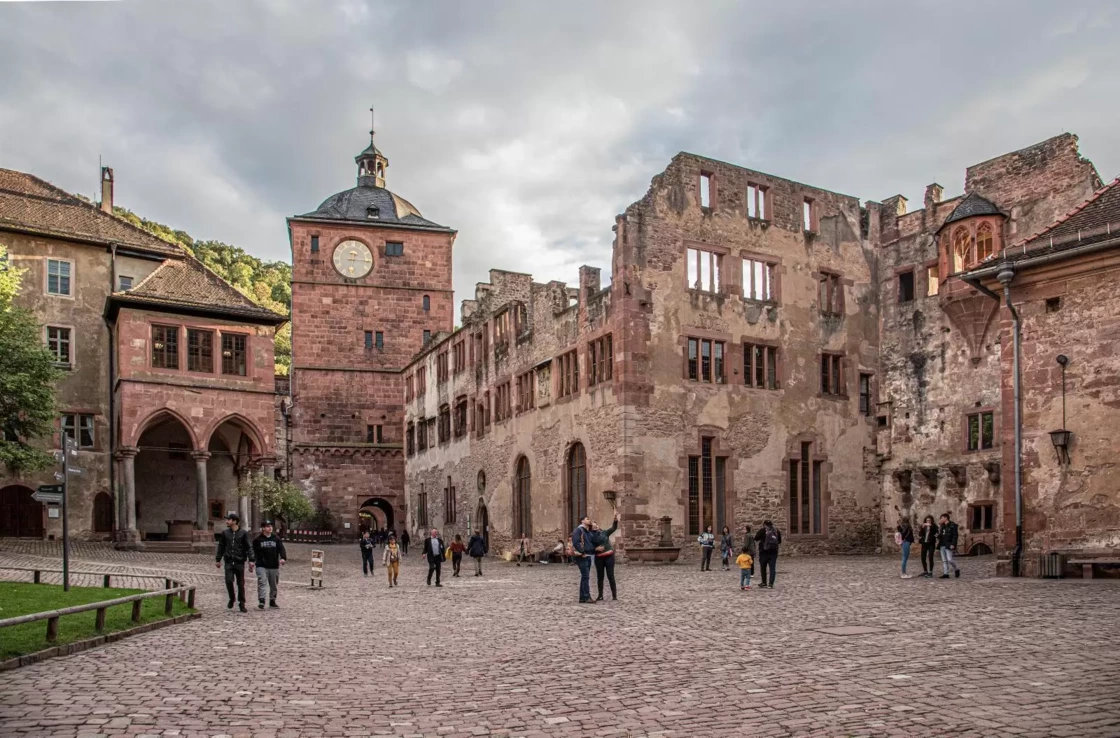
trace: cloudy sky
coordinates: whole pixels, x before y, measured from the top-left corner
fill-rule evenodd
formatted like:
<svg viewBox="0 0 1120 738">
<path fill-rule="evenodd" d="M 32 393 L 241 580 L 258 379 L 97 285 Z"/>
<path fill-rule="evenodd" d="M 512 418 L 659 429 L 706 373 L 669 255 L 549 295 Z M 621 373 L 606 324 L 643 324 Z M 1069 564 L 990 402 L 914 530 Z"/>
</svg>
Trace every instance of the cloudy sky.
<svg viewBox="0 0 1120 738">
<path fill-rule="evenodd" d="M 531 272 L 540 280 L 574 280 L 581 262 L 607 267 L 613 216 L 639 197 L 677 151 L 688 150 L 871 200 L 900 192 L 919 204 L 926 184 L 938 180 L 952 196 L 961 191 L 965 166 L 1070 130 L 1107 181 L 1120 173 L 1120 3 L 1039 1 L 906 3 L 892 2 L 655 2 L 424 1 L 138 0 L 131 2 L 0 2 L 0 166 L 32 172 L 68 190 L 95 195 L 99 155 L 117 174 L 117 203 L 201 238 L 230 242 L 266 259 L 290 258 L 284 216 L 311 211 L 328 195 L 355 185 L 353 156 L 368 143 L 369 106 L 377 108 L 379 146 L 390 159 L 389 188 L 416 204 L 426 217 L 459 230 L 455 260 L 457 297 L 469 297 L 490 266 Z"/>
</svg>

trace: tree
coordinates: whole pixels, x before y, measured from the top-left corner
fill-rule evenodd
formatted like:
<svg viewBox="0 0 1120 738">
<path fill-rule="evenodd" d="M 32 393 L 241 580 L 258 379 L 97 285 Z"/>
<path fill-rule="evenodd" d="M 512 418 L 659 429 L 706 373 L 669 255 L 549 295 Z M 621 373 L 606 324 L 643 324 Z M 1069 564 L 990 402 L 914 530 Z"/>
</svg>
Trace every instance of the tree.
<svg viewBox="0 0 1120 738">
<path fill-rule="evenodd" d="M 56 415 L 54 386 L 62 374 L 54 367 L 54 358 L 43 345 L 42 328 L 31 313 L 13 304 L 24 272 L 9 265 L 6 246 L 0 245 L 0 462 L 14 474 L 41 470 L 55 463 L 52 455 L 32 445 L 33 440 L 53 433 Z"/>
<path fill-rule="evenodd" d="M 258 500 L 262 515 L 281 520 L 289 527 L 295 522 L 309 520 L 315 515 L 314 508 L 299 486 L 290 482 L 259 475 L 253 478 L 250 488 L 250 494 Z"/>
</svg>

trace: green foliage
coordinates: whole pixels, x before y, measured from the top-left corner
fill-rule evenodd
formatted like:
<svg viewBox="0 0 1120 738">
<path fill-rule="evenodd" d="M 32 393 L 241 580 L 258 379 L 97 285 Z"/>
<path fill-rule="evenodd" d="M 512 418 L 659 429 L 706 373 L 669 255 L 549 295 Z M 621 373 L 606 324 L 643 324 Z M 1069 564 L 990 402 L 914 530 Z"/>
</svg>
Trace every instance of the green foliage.
<svg viewBox="0 0 1120 738">
<path fill-rule="evenodd" d="M 8 265 L 6 246 L 0 245 L 0 463 L 16 474 L 44 469 L 53 463 L 53 456 L 29 444 L 35 439 L 53 433 L 56 414 L 55 403 L 55 383 L 62 374 L 54 365 L 54 358 L 43 345 L 42 328 L 31 313 L 14 305 L 13 301 L 19 290 L 23 271 Z"/>
<path fill-rule="evenodd" d="M 281 261 L 264 261 L 248 254 L 241 248 L 218 241 L 197 241 L 184 231 L 172 229 L 165 225 L 139 217 L 127 209 L 114 206 L 114 214 L 166 241 L 179 245 L 257 304 L 281 314 L 291 314 L 291 265 Z M 278 329 L 275 340 L 275 372 L 286 376 L 291 368 L 291 325 L 287 323 Z"/>
<path fill-rule="evenodd" d="M 314 508 L 299 486 L 293 483 L 260 475 L 253 478 L 250 492 L 259 502 L 261 512 L 268 517 L 281 520 L 291 527 L 293 523 L 307 521 L 315 516 Z"/>
</svg>

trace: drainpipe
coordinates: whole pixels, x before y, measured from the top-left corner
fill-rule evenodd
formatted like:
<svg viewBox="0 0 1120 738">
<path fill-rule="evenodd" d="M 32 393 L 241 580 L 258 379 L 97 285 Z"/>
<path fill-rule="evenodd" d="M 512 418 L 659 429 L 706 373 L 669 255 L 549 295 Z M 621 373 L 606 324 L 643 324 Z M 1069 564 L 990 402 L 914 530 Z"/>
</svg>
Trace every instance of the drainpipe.
<svg viewBox="0 0 1120 738">
<path fill-rule="evenodd" d="M 121 528 L 120 511 L 120 502 L 116 486 L 116 477 L 115 456 L 117 436 L 116 427 L 114 392 L 114 383 L 116 374 L 113 325 L 106 317 L 105 322 L 108 335 L 108 409 L 109 442 L 108 449 L 109 492 L 115 513 L 112 535 L 115 542 L 117 531 Z M 111 247 L 111 260 L 109 294 L 113 293 L 116 287 L 117 271 L 116 257 L 117 247 L 115 243 Z"/>
<path fill-rule="evenodd" d="M 1016 519 L 1016 543 L 1012 558 L 1012 577 L 1021 577 L 1021 566 L 1023 550 L 1022 461 L 1021 385 L 1020 362 L 1021 334 L 1020 317 L 1011 300 L 1011 284 L 1015 275 L 1013 270 L 1008 266 L 998 273 L 997 279 L 1003 287 L 1003 295 L 1004 301 L 1012 317 L 1013 331 L 1013 388 L 1015 441 L 1014 458 L 1015 515 Z"/>
</svg>

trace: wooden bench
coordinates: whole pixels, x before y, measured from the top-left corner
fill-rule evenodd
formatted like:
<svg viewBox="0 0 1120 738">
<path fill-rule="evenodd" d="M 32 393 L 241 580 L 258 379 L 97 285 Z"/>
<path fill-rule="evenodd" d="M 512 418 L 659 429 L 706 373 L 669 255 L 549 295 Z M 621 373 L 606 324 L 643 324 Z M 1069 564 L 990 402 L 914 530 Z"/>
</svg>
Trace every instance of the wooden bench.
<svg viewBox="0 0 1120 738">
<path fill-rule="evenodd" d="M 1094 565 L 1111 565 L 1120 566 L 1120 557 L 1114 557 L 1112 558 L 1092 558 L 1072 559 L 1068 560 L 1068 564 L 1078 565 L 1082 565 L 1083 578 L 1089 579 L 1093 579 L 1093 569 Z"/>
</svg>

